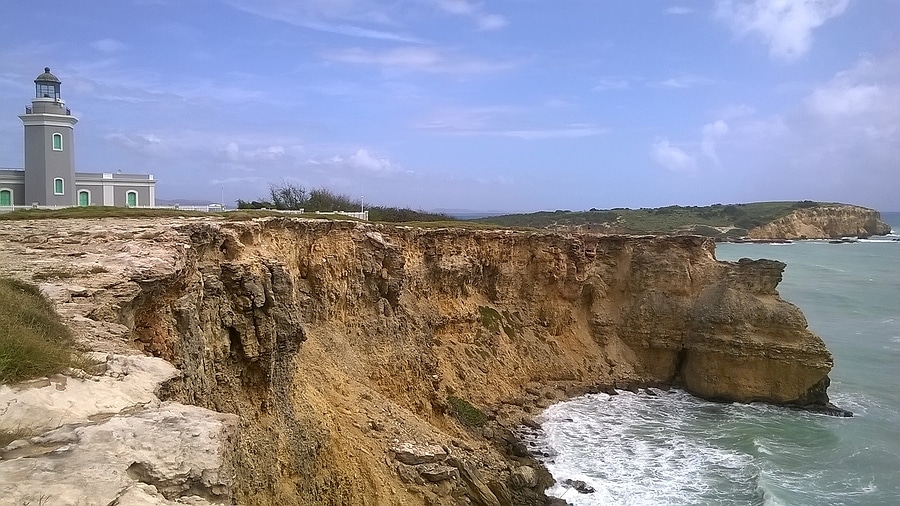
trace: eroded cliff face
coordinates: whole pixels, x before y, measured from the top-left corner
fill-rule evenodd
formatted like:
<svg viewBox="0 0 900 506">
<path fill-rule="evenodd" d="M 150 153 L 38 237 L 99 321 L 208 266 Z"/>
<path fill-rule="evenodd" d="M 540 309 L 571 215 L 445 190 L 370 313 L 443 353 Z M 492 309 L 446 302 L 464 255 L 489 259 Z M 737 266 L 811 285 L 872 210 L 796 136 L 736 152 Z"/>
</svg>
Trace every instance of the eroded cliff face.
<svg viewBox="0 0 900 506">
<path fill-rule="evenodd" d="M 483 505 L 543 504 L 550 477 L 528 456 L 511 431 L 530 410 L 599 386 L 676 385 L 708 398 L 823 406 L 832 359 L 821 340 L 807 330 L 803 314 L 776 294 L 784 263 L 765 261 L 717 262 L 712 240 L 695 237 L 562 236 L 553 234 L 453 229 L 429 230 L 343 222 L 264 219 L 251 221 L 167 220 L 124 222 L 87 221 L 55 244 L 72 244 L 79 253 L 71 266 L 76 272 L 93 264 L 115 265 L 105 274 L 85 277 L 79 297 L 58 295 L 60 311 L 72 319 L 87 346 L 125 349 L 132 345 L 174 363 L 184 373 L 159 392 L 161 397 L 240 416 L 231 453 L 235 471 L 233 497 L 241 504 L 457 504 L 462 498 Z M 16 233 L 34 257 L 20 260 L 19 275 L 44 268 L 56 254 L 49 244 L 28 245 L 28 238 L 75 225 L 74 221 L 25 224 L 32 229 Z M 449 395 L 485 408 L 489 421 L 482 427 L 467 427 L 452 416 Z M 98 344 L 89 332 L 117 328 Z"/>
<path fill-rule="evenodd" d="M 880 213 L 872 209 L 856 206 L 840 204 L 842 205 L 827 205 L 795 210 L 789 215 L 762 226 L 750 230 L 748 235 L 751 239 L 768 240 L 828 239 L 851 236 L 862 237 L 887 234 L 891 232 L 891 227 L 881 220 Z"/>
</svg>

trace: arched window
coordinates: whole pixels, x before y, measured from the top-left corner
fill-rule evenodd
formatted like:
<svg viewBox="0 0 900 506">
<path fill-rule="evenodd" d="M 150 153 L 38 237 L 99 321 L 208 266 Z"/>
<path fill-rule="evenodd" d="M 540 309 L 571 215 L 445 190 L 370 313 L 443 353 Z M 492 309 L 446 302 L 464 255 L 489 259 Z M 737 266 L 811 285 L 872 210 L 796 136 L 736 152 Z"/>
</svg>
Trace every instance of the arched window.
<svg viewBox="0 0 900 506">
<path fill-rule="evenodd" d="M 126 207 L 136 207 L 138 204 L 138 192 L 133 190 L 126 193 Z"/>
<path fill-rule="evenodd" d="M 61 133 L 54 133 L 52 136 L 52 149 L 55 151 L 63 151 L 63 139 Z"/>
<path fill-rule="evenodd" d="M 5 189 L 0 189 L 0 207 L 9 207 L 14 205 L 13 194 L 11 189 L 3 188 Z"/>
<path fill-rule="evenodd" d="M 64 195 L 64 182 L 63 178 L 55 178 L 53 185 L 54 195 Z"/>
<path fill-rule="evenodd" d="M 86 207 L 91 205 L 91 192 L 87 190 L 78 190 L 78 206 Z"/>
</svg>

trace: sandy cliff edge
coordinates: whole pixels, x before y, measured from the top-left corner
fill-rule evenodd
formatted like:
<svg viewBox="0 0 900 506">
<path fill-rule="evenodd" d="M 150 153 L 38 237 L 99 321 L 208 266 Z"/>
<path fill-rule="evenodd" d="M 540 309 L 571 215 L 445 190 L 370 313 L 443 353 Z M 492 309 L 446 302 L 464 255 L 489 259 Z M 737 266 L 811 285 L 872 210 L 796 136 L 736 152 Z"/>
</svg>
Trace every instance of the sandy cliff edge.
<svg viewBox="0 0 900 506">
<path fill-rule="evenodd" d="M 140 351 L 168 360 L 183 373 L 157 390 L 160 399 L 236 415 L 239 420 L 220 465 L 233 470 L 233 485 L 205 497 L 247 504 L 453 504 L 463 497 L 476 504 L 544 504 L 549 477 L 518 443 L 512 430 L 530 413 L 557 400 L 605 386 L 676 385 L 708 398 L 823 407 L 832 357 L 820 339 L 809 331 L 801 312 L 776 294 L 784 264 L 772 261 L 718 262 L 712 240 L 695 237 L 564 236 L 552 234 L 452 229 L 430 230 L 341 222 L 268 219 L 237 223 L 202 219 L 9 221 L 0 232 L 0 274 L 27 278 L 50 266 L 67 265 L 74 277 L 42 285 L 87 349 L 124 354 Z M 466 427 L 452 413 L 451 397 L 466 400 L 486 412 L 486 423 Z M 171 488 L 157 491 L 168 502 L 199 490 Z M 131 473 L 129 486 L 160 488 L 140 473 Z M 87 274 L 97 264 L 109 272 Z"/>
</svg>

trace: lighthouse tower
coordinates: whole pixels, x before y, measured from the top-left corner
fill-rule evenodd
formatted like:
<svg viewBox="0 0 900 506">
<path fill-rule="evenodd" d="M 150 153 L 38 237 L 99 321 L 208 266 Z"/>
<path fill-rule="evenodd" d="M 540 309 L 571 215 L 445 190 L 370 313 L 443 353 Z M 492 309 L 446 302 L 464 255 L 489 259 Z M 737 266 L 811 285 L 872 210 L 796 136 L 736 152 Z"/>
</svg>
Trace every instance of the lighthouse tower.
<svg viewBox="0 0 900 506">
<path fill-rule="evenodd" d="M 24 125 L 25 156 L 24 163 L 26 204 L 36 204 L 44 206 L 71 206 L 75 204 L 75 182 L 73 130 L 77 121 L 60 97 L 60 80 L 45 67 L 44 72 L 35 79 L 36 93 L 31 106 L 26 108 L 26 114 L 19 116 Z"/>
</svg>

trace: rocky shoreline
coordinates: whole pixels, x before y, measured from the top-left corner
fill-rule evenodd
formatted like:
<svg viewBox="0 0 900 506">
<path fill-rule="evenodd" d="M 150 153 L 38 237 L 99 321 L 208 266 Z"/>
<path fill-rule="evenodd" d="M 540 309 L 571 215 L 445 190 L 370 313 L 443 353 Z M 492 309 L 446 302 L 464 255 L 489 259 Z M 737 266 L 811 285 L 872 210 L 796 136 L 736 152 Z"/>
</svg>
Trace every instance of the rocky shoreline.
<svg viewBox="0 0 900 506">
<path fill-rule="evenodd" d="M 84 349 L 102 353 L 108 365 L 96 378 L 52 379 L 30 387 L 35 391 L 62 392 L 114 380 L 120 387 L 142 369 L 115 365 L 163 359 L 175 373 L 149 387 L 152 395 L 127 407 L 98 401 L 101 411 L 49 433 L 24 436 L 0 458 L 0 476 L 53 476 L 53 463 L 80 454 L 96 432 L 139 434 L 125 462 L 112 462 L 105 488 L 119 504 L 244 504 L 456 504 L 461 501 L 492 506 L 548 504 L 544 491 L 553 480 L 516 435 L 516 428 L 554 402 L 599 390 L 675 385 L 706 398 L 827 408 L 827 375 L 833 360 L 818 337 L 809 332 L 800 310 L 779 298 L 776 288 L 785 264 L 771 261 L 717 262 L 712 239 L 692 237 L 567 236 L 543 233 L 449 229 L 432 230 L 319 220 L 273 219 L 233 222 L 204 218 L 130 220 L 53 220 L 10 223 L 0 231 L 0 275 L 38 280 Z M 59 505 L 76 490 L 43 489 L 26 479 L 0 480 L 4 496 L 36 501 L 47 494 Z M 194 455 L 170 456 L 159 427 L 142 429 L 158 416 L 171 421 L 176 436 L 210 443 Z M 205 455 L 213 460 L 187 465 L 191 458 Z M 213 431 L 194 435 L 193 423 Z M 0 410 L 18 402 L 0 400 Z M 100 487 L 81 490 L 86 498 Z"/>
</svg>

